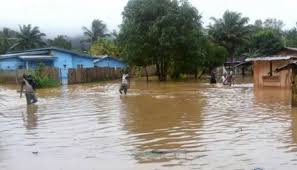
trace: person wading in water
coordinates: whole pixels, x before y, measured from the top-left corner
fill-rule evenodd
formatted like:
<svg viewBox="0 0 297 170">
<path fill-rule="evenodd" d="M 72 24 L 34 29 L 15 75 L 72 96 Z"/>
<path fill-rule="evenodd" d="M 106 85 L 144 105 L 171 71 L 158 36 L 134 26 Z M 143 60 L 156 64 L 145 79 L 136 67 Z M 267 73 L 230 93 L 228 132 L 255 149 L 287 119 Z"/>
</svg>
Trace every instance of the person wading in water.
<svg viewBox="0 0 297 170">
<path fill-rule="evenodd" d="M 210 77 L 210 84 L 216 84 L 216 76 L 214 71 L 212 71 Z"/>
<path fill-rule="evenodd" d="M 35 93 L 36 88 L 36 84 L 32 76 L 30 75 L 25 75 L 24 73 L 22 82 L 21 84 L 20 97 L 21 99 L 24 88 L 25 89 L 25 93 L 27 104 L 28 105 L 32 104 L 37 102 L 37 99 Z M 24 87 L 25 85 L 25 88 Z"/>
<path fill-rule="evenodd" d="M 122 95 L 122 92 L 123 90 L 126 95 L 129 85 L 129 75 L 126 73 L 125 72 L 122 76 L 122 80 L 121 85 L 119 91 Z"/>
</svg>

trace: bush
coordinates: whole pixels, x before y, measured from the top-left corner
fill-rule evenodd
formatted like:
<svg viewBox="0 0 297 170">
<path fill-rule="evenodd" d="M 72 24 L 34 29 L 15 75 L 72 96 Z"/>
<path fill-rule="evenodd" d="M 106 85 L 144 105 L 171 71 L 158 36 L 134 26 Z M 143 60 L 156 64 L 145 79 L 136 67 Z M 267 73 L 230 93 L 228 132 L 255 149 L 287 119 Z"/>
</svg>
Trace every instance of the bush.
<svg viewBox="0 0 297 170">
<path fill-rule="evenodd" d="M 33 75 L 35 82 L 36 82 L 37 88 L 53 87 L 55 87 L 59 86 L 59 82 L 50 78 L 49 76 L 39 76 Z"/>
<path fill-rule="evenodd" d="M 41 62 L 38 66 L 31 74 L 33 77 L 36 83 L 36 87 L 38 88 L 55 87 L 59 86 L 60 85 L 59 81 L 57 81 L 53 79 L 49 76 L 45 74 L 43 74 L 43 70 L 45 69 L 45 65 L 42 63 Z"/>
</svg>

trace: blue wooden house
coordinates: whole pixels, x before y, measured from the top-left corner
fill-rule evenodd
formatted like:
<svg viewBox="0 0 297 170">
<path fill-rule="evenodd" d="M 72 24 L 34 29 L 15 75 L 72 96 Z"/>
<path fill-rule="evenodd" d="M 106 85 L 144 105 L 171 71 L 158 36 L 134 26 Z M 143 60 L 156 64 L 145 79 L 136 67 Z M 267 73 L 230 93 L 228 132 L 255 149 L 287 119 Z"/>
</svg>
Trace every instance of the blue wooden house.
<svg viewBox="0 0 297 170">
<path fill-rule="evenodd" d="M 121 60 L 117 58 L 109 56 L 100 56 L 102 57 L 98 57 L 98 59 L 94 60 L 94 66 L 97 67 L 109 67 L 117 69 L 121 69 L 127 67 L 127 64 L 126 64 Z"/>
<path fill-rule="evenodd" d="M 71 68 L 76 68 L 81 67 L 86 68 L 90 68 L 94 67 L 94 61 L 93 63 L 94 58 L 86 54 L 79 53 L 72 51 L 59 48 L 51 47 L 46 48 L 33 49 L 20 52 L 11 53 L 0 55 L 0 70 L 5 70 L 28 69 L 35 69 L 41 62 L 47 66 L 53 67 L 60 68 L 61 72 L 60 78 L 67 79 L 68 69 Z"/>
</svg>

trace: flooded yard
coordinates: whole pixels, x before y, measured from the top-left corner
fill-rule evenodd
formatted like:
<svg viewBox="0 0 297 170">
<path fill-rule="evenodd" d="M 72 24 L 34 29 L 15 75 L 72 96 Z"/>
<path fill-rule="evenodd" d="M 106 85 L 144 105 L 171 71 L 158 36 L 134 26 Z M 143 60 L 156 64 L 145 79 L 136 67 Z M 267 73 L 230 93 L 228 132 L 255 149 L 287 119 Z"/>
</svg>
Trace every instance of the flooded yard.
<svg viewBox="0 0 297 170">
<path fill-rule="evenodd" d="M 119 84 L 114 82 L 65 86 L 59 88 L 38 90 L 39 103 L 26 107 L 25 98 L 20 99 L 15 86 L 0 86 L 0 169 L 11 170 L 27 169 L 32 170 L 63 170 L 136 169 L 234 169 L 252 169 L 257 168 L 294 170 L 297 166 L 297 109 L 291 108 L 290 103 L 290 92 L 286 90 L 267 89 L 261 90 L 254 89 L 252 84 L 242 84 L 229 87 L 192 82 L 165 83 L 153 82 L 147 84 L 141 81 L 134 81 L 127 95 L 120 96 L 118 92 Z"/>
</svg>

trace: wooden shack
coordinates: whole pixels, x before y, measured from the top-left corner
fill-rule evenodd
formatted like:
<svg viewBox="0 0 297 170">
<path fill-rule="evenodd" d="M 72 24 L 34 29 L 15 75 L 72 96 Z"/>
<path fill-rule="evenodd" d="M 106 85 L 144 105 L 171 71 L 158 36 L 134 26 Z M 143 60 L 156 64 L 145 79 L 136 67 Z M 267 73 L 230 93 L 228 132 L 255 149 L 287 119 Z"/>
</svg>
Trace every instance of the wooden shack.
<svg viewBox="0 0 297 170">
<path fill-rule="evenodd" d="M 254 87 L 260 87 L 258 88 L 269 87 L 291 88 L 292 76 L 292 70 L 285 70 L 280 72 L 276 72 L 275 69 L 288 64 L 293 61 L 297 59 L 297 48 L 283 48 L 277 52 L 272 55 L 253 58 L 247 58 L 246 61 L 252 61 L 253 65 L 253 70 L 254 76 L 253 74 Z"/>
</svg>

